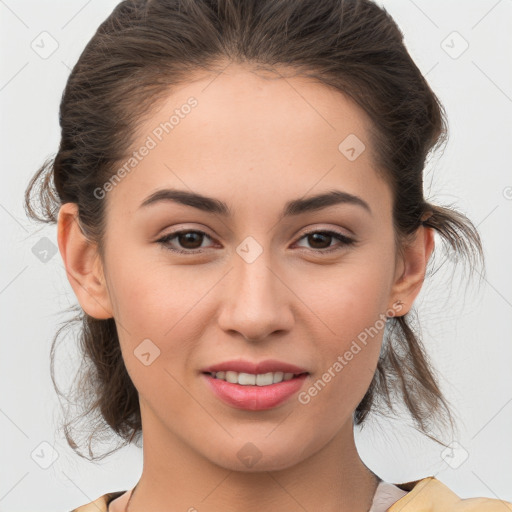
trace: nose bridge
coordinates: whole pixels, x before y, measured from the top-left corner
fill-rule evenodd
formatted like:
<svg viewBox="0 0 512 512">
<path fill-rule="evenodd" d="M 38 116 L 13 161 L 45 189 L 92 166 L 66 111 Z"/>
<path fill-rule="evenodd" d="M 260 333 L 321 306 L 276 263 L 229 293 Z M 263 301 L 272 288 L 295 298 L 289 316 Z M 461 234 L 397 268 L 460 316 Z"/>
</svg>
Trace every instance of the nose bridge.
<svg viewBox="0 0 512 512">
<path fill-rule="evenodd" d="M 248 245 L 240 244 L 234 259 L 234 269 L 229 273 L 230 284 L 224 300 L 223 308 L 219 321 L 223 329 L 239 331 L 245 338 L 256 340 L 264 338 L 276 330 L 289 329 L 290 312 L 286 313 L 286 288 L 276 275 L 276 271 L 272 267 L 272 259 L 269 251 L 257 248 L 253 241 L 248 241 Z"/>
</svg>

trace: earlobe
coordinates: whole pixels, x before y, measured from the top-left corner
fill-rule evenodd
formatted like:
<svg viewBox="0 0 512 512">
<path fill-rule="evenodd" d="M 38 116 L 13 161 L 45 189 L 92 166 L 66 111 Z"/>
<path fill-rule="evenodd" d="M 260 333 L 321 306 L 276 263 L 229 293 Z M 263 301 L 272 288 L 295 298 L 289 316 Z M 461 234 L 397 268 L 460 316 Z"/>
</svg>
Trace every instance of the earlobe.
<svg viewBox="0 0 512 512">
<path fill-rule="evenodd" d="M 96 245 L 86 238 L 80 227 L 78 220 L 78 208 L 76 203 L 66 203 L 59 209 L 58 222 L 58 245 L 65 267 L 68 279 L 83 310 L 89 315 L 98 319 L 105 319 L 113 317 L 110 299 L 106 285 L 100 258 Z"/>
<path fill-rule="evenodd" d="M 413 303 L 420 291 L 424 281 L 427 265 L 434 248 L 434 232 L 432 228 L 421 226 L 417 231 L 413 240 L 403 248 L 403 256 L 397 265 L 397 270 L 391 296 L 393 305 L 400 302 L 400 312 L 395 316 L 402 316 L 409 312 Z"/>
</svg>

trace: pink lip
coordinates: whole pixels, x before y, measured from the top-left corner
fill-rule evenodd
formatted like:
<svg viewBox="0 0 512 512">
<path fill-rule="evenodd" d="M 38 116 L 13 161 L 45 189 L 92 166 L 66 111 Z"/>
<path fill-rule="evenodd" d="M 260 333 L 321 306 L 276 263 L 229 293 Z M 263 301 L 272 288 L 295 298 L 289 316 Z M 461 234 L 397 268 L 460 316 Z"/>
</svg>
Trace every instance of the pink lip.
<svg viewBox="0 0 512 512">
<path fill-rule="evenodd" d="M 205 373 L 201 376 L 205 379 L 215 395 L 229 405 L 235 408 L 256 411 L 270 409 L 279 405 L 299 391 L 308 375 L 304 373 L 290 380 L 266 386 L 232 384 L 226 381 L 212 377 L 209 373 Z"/>
<path fill-rule="evenodd" d="M 276 360 L 266 360 L 255 363 L 248 361 L 239 359 L 237 360 L 225 361 L 208 367 L 201 370 L 204 373 L 208 373 L 220 371 L 234 371 L 238 373 L 261 374 L 272 372 L 294 373 L 295 374 L 308 373 L 307 370 L 288 363 Z"/>
</svg>

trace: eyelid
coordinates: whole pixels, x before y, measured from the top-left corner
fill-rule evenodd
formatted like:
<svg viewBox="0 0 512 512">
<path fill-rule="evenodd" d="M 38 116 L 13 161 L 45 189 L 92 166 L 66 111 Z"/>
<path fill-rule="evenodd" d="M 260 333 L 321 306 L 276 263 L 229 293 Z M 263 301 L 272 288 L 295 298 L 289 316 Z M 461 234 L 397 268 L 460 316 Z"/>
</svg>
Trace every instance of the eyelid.
<svg viewBox="0 0 512 512">
<path fill-rule="evenodd" d="M 317 233 L 319 232 L 324 233 L 328 232 L 333 233 L 342 237 L 349 239 L 354 238 L 353 233 L 347 229 L 348 233 L 344 233 L 341 229 L 343 228 L 326 226 L 325 227 L 319 226 L 317 224 L 310 228 L 306 228 L 305 227 L 306 231 L 300 231 L 297 239 L 301 238 L 307 235 Z"/>
</svg>

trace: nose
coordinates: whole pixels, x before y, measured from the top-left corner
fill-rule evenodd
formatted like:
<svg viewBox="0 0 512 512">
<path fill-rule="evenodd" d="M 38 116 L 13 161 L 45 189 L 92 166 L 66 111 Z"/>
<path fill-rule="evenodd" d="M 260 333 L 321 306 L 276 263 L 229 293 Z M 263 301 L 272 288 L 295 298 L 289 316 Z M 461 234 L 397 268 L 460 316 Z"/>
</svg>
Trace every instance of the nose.
<svg viewBox="0 0 512 512">
<path fill-rule="evenodd" d="M 223 330 L 231 335 L 238 333 L 249 341 L 265 340 L 272 334 L 283 333 L 291 329 L 294 319 L 291 302 L 294 295 L 286 283 L 286 272 L 278 270 L 282 267 L 272 265 L 267 251 L 263 251 L 256 260 L 250 263 L 236 254 L 234 258 L 234 267 L 229 273 L 223 301 L 218 319 L 219 325 Z"/>
</svg>

